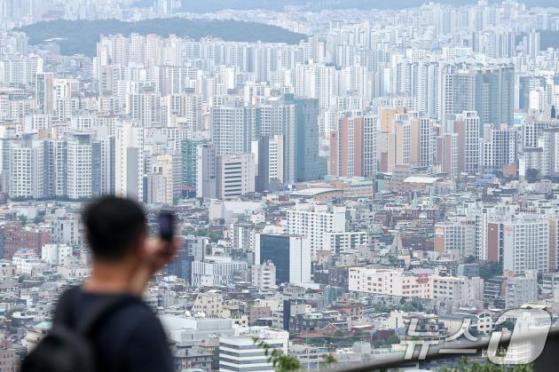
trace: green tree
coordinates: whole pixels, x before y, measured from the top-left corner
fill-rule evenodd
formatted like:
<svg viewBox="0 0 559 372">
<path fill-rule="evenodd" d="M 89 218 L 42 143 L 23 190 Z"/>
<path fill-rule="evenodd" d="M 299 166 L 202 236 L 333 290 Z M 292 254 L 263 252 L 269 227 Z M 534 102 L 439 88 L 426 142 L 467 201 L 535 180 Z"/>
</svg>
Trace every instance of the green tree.
<svg viewBox="0 0 559 372">
<path fill-rule="evenodd" d="M 400 342 L 400 340 L 398 336 L 394 334 L 387 339 L 387 344 L 391 345 L 394 344 L 399 344 Z"/>
<path fill-rule="evenodd" d="M 333 354 L 329 353 L 323 356 L 323 362 L 329 369 L 333 365 L 337 363 L 337 360 Z"/>
<path fill-rule="evenodd" d="M 528 168 L 526 172 L 526 179 L 528 183 L 533 183 L 539 180 L 540 176 L 540 174 L 539 170 L 531 168 Z"/>
<path fill-rule="evenodd" d="M 256 337 L 252 339 L 256 345 L 264 350 L 265 354 L 268 358 L 268 360 L 273 366 L 276 372 L 287 372 L 298 371 L 301 369 L 301 365 L 299 361 L 296 357 L 286 354 L 285 354 L 280 350 L 274 348 L 259 338 Z"/>
<path fill-rule="evenodd" d="M 473 363 L 469 363 L 467 357 L 462 357 L 456 366 L 451 368 L 444 368 L 440 371 L 445 372 L 534 372 L 533 366 L 530 364 L 525 365 L 507 366 L 497 365 L 492 363 L 488 361 L 486 363 L 482 364 L 475 362 Z"/>
<path fill-rule="evenodd" d="M 219 347 L 215 347 L 212 352 L 212 359 L 211 364 L 212 366 L 212 370 L 219 370 L 219 357 L 220 359 Z"/>
<path fill-rule="evenodd" d="M 502 275 L 503 271 L 502 270 L 502 266 L 500 263 L 496 262 L 490 262 L 480 265 L 479 272 L 480 277 L 484 279 L 485 280 L 493 277 L 496 276 Z"/>
</svg>

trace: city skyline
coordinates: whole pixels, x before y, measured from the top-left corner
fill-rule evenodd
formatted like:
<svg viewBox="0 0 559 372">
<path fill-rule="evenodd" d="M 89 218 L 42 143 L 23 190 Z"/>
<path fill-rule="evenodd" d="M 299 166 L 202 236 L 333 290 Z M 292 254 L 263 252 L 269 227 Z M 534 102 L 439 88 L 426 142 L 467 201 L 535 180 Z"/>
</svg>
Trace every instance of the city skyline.
<svg viewBox="0 0 559 372">
<path fill-rule="evenodd" d="M 181 245 L 176 260 L 149 285 L 144 297 L 168 330 L 177 371 L 245 370 L 255 364 L 263 371 L 275 370 L 254 337 L 295 358 L 306 369 L 328 368 L 331 356 L 341 368 L 403 353 L 410 341 L 445 341 L 466 321 L 476 338 L 490 335 L 503 311 L 523 307 L 543 308 L 556 315 L 559 308 L 559 10 L 544 1 L 409 1 L 391 6 L 373 6 L 379 2 L 294 1 L 262 2 L 209 1 L 201 5 L 186 1 L 77 0 L 73 1 L 0 0 L 0 372 L 14 372 L 19 362 L 48 330 L 51 309 L 59 292 L 87 277 L 90 260 L 79 212 L 86 203 L 106 194 L 140 201 L 155 233 L 157 213 L 162 209 L 174 211 Z M 451 365 L 435 361 L 425 367 L 435 370 Z M 413 336 L 412 324 L 431 333 Z"/>
</svg>

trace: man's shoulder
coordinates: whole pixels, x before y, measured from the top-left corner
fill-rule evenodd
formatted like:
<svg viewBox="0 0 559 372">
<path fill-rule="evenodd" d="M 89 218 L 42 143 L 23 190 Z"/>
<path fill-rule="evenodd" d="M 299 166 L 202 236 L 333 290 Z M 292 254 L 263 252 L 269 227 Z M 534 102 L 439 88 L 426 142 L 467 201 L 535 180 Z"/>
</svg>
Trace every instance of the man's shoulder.
<svg viewBox="0 0 559 372">
<path fill-rule="evenodd" d="M 160 343 L 166 344 L 166 334 L 160 320 L 152 309 L 147 304 L 140 302 L 136 302 L 123 307 L 115 312 L 102 327 L 100 338 L 105 340 L 110 339 L 121 345 L 128 345 L 123 348 L 134 348 L 134 345 L 150 345 Z"/>
<path fill-rule="evenodd" d="M 79 287 L 75 287 L 66 291 L 62 296 L 57 311 L 63 315 L 69 311 L 74 314 L 74 319 L 77 314 L 84 314 L 108 307 L 110 308 L 103 318 L 102 324 L 108 324 L 117 329 L 121 329 L 140 324 L 144 322 L 158 321 L 154 311 L 139 297 L 127 294 L 113 294 L 93 293 L 85 291 Z"/>
<path fill-rule="evenodd" d="M 128 302 L 114 312 L 113 316 L 110 318 L 118 318 L 124 322 L 129 323 L 142 323 L 154 321 L 160 322 L 159 321 L 155 313 L 147 304 L 142 301 L 138 299 L 137 301 Z"/>
</svg>

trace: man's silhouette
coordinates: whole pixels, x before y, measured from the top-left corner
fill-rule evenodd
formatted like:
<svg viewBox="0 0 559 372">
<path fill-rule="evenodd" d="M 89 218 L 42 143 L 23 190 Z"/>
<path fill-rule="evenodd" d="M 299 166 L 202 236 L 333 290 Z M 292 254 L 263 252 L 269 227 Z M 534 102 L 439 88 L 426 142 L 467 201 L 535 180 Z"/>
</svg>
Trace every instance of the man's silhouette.
<svg viewBox="0 0 559 372">
<path fill-rule="evenodd" d="M 54 323 L 62 322 L 68 327 L 78 327 L 80 320 L 95 308 L 118 297 L 125 299 L 124 304 L 108 314 L 95 329 L 91 336 L 96 362 L 96 370 L 106 372 L 126 371 L 135 372 L 165 372 L 174 370 L 172 357 L 162 325 L 152 310 L 142 301 L 141 296 L 153 275 L 167 264 L 176 252 L 177 244 L 170 244 L 161 240 L 148 238 L 146 217 L 141 207 L 131 200 L 114 197 L 104 197 L 87 206 L 82 214 L 87 242 L 92 254 L 92 269 L 90 277 L 81 286 L 69 290 L 62 297 L 56 310 Z"/>
</svg>

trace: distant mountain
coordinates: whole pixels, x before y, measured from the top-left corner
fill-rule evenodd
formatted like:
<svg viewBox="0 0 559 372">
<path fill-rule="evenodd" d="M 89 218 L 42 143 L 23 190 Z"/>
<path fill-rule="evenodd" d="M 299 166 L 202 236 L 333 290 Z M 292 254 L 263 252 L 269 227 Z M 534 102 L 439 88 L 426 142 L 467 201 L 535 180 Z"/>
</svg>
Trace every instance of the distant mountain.
<svg viewBox="0 0 559 372">
<path fill-rule="evenodd" d="M 233 21 L 191 20 L 179 18 L 171 18 L 167 19 L 155 19 L 132 23 L 113 20 L 81 21 L 70 21 L 62 20 L 47 22 L 42 22 L 23 27 L 19 31 L 25 32 L 30 39 L 30 44 L 35 45 L 43 43 L 48 40 L 55 39 L 61 48 L 61 53 L 65 55 L 82 54 L 89 56 L 94 56 L 96 52 L 96 44 L 102 35 L 121 34 L 127 36 L 133 33 L 146 34 L 153 33 L 164 37 L 173 34 L 182 37 L 189 37 L 197 40 L 204 37 L 216 37 L 227 41 L 268 42 L 281 42 L 291 44 L 295 44 L 304 39 L 305 35 L 292 32 L 279 27 L 250 22 Z"/>
<path fill-rule="evenodd" d="M 311 10 L 324 9 L 399 9 L 411 7 L 416 7 L 431 1 L 429 0 L 397 0 L 393 1 L 381 0 L 206 0 L 202 1 L 196 0 L 182 0 L 182 10 L 192 12 L 211 12 L 226 9 L 246 10 L 249 9 L 259 9 L 280 10 L 287 6 L 303 6 Z M 524 0 L 525 3 L 530 6 L 536 6 L 559 7 L 558 0 Z M 458 5 L 475 4 L 478 0 L 433 0 L 436 2 L 453 5 Z"/>
</svg>

